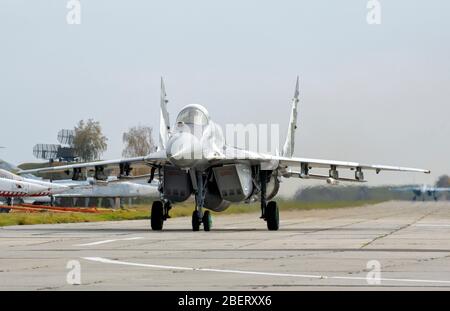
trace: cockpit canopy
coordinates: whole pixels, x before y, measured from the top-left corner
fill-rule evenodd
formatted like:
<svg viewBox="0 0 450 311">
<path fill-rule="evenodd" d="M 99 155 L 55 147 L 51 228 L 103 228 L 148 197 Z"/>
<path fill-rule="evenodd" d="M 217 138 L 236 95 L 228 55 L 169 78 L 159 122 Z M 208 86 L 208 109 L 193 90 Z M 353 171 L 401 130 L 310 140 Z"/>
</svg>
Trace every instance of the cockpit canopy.
<svg viewBox="0 0 450 311">
<path fill-rule="evenodd" d="M 206 109 L 203 107 L 199 105 L 189 105 L 182 109 L 181 111 L 178 115 L 176 121 L 177 123 L 181 123 L 191 126 L 189 125 L 198 126 L 202 126 L 202 127 L 207 125 L 209 121 L 208 113 Z"/>
</svg>

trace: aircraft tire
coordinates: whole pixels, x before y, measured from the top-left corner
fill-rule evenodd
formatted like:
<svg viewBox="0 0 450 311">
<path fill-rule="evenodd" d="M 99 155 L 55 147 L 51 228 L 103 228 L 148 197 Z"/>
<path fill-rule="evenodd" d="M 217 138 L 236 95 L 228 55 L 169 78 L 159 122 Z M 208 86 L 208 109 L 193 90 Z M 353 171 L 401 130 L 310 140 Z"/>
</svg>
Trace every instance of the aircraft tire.
<svg viewBox="0 0 450 311">
<path fill-rule="evenodd" d="M 212 217 L 210 211 L 205 211 L 204 216 L 203 214 L 202 220 L 204 231 L 210 231 L 212 226 Z"/>
<path fill-rule="evenodd" d="M 268 231 L 275 231 L 279 229 L 279 211 L 278 206 L 276 201 L 269 201 L 267 204 L 265 213 Z"/>
<path fill-rule="evenodd" d="M 198 231 L 200 230 L 200 226 L 202 218 L 200 216 L 200 211 L 194 210 L 192 216 L 192 230 L 194 231 Z"/>
<path fill-rule="evenodd" d="M 152 205 L 151 214 L 151 226 L 152 230 L 158 231 L 162 230 L 164 221 L 164 216 L 163 203 L 160 201 L 154 201 Z"/>
<path fill-rule="evenodd" d="M 11 209 L 7 208 L 0 208 L 0 213 L 9 213 Z"/>
</svg>

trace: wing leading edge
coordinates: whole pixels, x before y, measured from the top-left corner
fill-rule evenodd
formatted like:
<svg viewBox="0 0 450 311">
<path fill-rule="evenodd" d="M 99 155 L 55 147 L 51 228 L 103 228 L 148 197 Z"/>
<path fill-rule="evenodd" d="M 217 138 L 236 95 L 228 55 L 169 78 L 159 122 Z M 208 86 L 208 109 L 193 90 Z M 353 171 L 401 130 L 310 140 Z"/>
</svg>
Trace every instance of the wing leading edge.
<svg viewBox="0 0 450 311">
<path fill-rule="evenodd" d="M 137 157 L 112 160 L 98 161 L 84 163 L 65 165 L 50 167 L 26 170 L 22 170 L 17 173 L 21 175 L 24 174 L 36 173 L 55 172 L 61 172 L 69 170 L 78 169 L 88 168 L 103 167 L 115 166 L 123 164 L 135 164 L 139 163 L 153 165 L 163 165 L 167 160 L 166 154 L 164 150 L 162 150 L 150 154 L 146 156 Z"/>
</svg>

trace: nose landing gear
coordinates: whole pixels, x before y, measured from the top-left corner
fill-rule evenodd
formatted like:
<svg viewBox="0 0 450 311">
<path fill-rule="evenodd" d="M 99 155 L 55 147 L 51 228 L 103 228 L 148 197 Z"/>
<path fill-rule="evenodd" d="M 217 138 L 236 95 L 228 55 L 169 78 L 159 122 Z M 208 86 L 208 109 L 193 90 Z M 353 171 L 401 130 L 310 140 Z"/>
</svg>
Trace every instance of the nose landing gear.
<svg viewBox="0 0 450 311">
<path fill-rule="evenodd" d="M 206 211 L 203 216 L 202 219 L 202 220 L 204 231 L 210 231 L 212 226 L 212 217 L 209 211 Z"/>
<path fill-rule="evenodd" d="M 194 210 L 192 216 L 192 230 L 195 231 L 199 231 L 200 229 L 201 220 L 202 220 L 201 214 L 199 210 Z"/>
<path fill-rule="evenodd" d="M 192 231 L 199 231 L 202 223 L 204 231 L 210 231 L 212 226 L 212 217 L 210 211 L 203 212 L 203 210 L 205 199 L 205 190 L 207 178 L 205 179 L 204 173 L 197 172 L 196 181 L 197 190 L 195 200 L 196 205 L 192 215 Z"/>
</svg>

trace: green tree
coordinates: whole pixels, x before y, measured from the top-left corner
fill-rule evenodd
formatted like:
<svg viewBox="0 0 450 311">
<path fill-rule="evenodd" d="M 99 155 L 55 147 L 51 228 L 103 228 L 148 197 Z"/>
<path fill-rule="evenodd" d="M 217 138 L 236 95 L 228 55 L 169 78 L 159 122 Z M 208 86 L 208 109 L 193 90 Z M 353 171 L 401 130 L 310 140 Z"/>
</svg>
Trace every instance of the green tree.
<svg viewBox="0 0 450 311">
<path fill-rule="evenodd" d="M 436 183 L 436 187 L 450 187 L 450 176 L 446 175 L 443 175 L 439 177 L 437 182 Z"/>
<path fill-rule="evenodd" d="M 128 131 L 124 133 L 122 138 L 125 146 L 122 153 L 123 157 L 132 157 L 143 156 L 148 154 L 156 150 L 156 147 L 152 136 L 153 131 L 151 127 L 145 126 L 136 126 L 129 129 Z"/>
<path fill-rule="evenodd" d="M 101 127 L 99 122 L 92 119 L 90 119 L 86 122 L 82 120 L 75 126 L 74 131 L 73 147 L 74 147 L 76 155 L 83 161 L 90 161 L 99 159 L 102 154 L 107 148 L 107 138 L 103 135 Z"/>
</svg>

